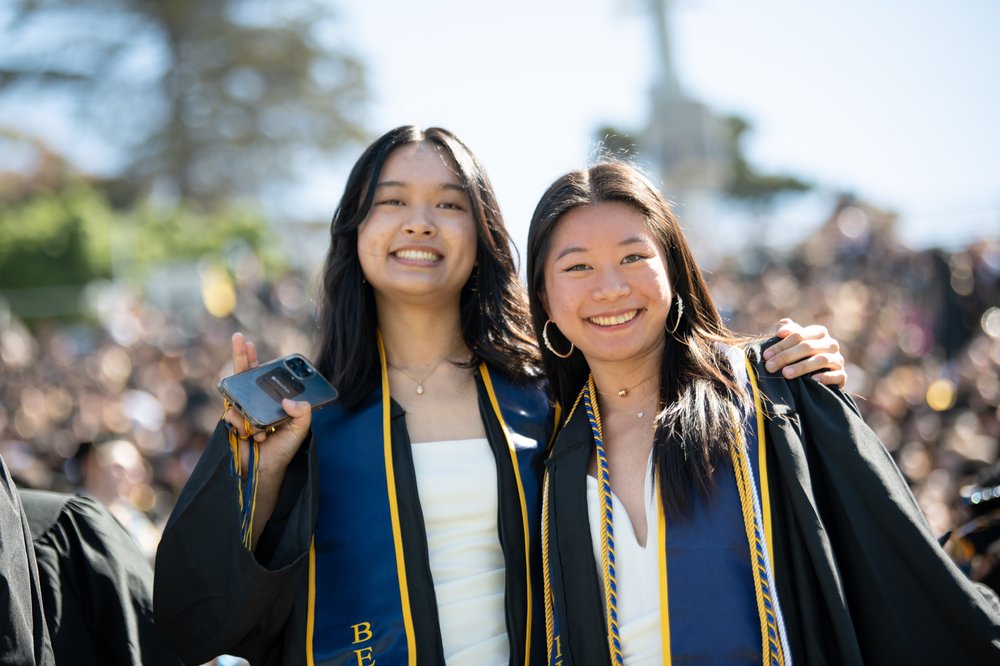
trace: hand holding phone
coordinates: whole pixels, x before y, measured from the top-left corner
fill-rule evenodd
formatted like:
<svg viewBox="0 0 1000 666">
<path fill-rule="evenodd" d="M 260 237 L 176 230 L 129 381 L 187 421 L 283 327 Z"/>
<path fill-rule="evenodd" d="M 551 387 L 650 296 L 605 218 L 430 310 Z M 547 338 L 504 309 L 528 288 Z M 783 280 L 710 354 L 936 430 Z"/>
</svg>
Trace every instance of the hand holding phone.
<svg viewBox="0 0 1000 666">
<path fill-rule="evenodd" d="M 305 400 L 287 399 L 279 402 L 279 408 L 289 419 L 278 423 L 274 432 L 269 435 L 265 429 L 256 427 L 252 423 L 249 431 L 245 426 L 249 418 L 244 419 L 244 414 L 234 406 L 227 410 L 223 418 L 236 431 L 238 438 L 245 440 L 252 437 L 259 444 L 267 440 L 267 445 L 261 449 L 262 458 L 267 459 L 267 466 L 279 469 L 286 466 L 307 436 L 311 422 L 311 407 Z M 224 381 L 260 367 L 257 356 L 255 345 L 245 339 L 242 333 L 235 333 L 232 338 L 234 375 Z"/>
<path fill-rule="evenodd" d="M 298 393 L 295 399 L 282 396 L 294 394 L 298 387 L 293 383 L 285 394 L 281 389 L 272 385 L 270 394 L 254 380 L 249 385 L 265 395 L 270 402 L 279 397 L 277 404 L 286 420 L 277 422 L 274 430 L 258 428 L 247 422 L 251 419 L 233 406 L 226 410 L 223 418 L 231 427 L 240 440 L 252 439 L 259 447 L 259 459 L 254 467 L 258 474 L 255 478 L 257 488 L 254 504 L 254 516 L 251 543 L 255 544 L 272 513 L 288 466 L 306 438 L 310 429 L 312 409 L 309 403 Z M 220 384 L 244 385 L 243 379 L 263 367 L 258 362 L 255 346 L 240 333 L 235 333 L 232 338 L 234 376 L 226 377 Z M 240 468 L 249 470 L 249 456 L 258 446 L 239 446 Z M 262 424 L 269 419 L 257 415 L 254 419 Z M 296 362 L 288 371 L 294 375 L 299 366 Z M 263 380 L 263 384 L 267 386 L 269 381 Z M 244 403 L 240 401 L 239 406 L 244 408 Z M 238 381 L 234 378 L 244 376 Z"/>
<path fill-rule="evenodd" d="M 290 417 L 281 406 L 284 399 L 308 402 L 313 410 L 323 407 L 336 399 L 338 393 L 309 362 L 306 358 L 298 354 L 292 354 L 245 370 L 220 380 L 219 391 L 251 424 L 257 431 L 275 427 Z"/>
</svg>

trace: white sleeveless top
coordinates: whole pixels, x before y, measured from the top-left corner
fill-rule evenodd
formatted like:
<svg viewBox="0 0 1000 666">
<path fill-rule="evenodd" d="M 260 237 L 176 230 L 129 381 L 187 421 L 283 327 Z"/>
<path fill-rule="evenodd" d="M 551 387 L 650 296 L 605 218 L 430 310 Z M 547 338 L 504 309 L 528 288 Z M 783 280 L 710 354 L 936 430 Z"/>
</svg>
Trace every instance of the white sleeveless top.
<svg viewBox="0 0 1000 666">
<path fill-rule="evenodd" d="M 660 666 L 662 662 L 662 644 L 660 632 L 660 598 L 658 545 L 663 536 L 659 534 L 658 519 L 658 503 L 653 488 L 651 464 L 647 464 L 644 482 L 644 496 L 646 500 L 647 533 L 644 548 L 640 546 L 625 508 L 619 499 L 612 493 L 615 544 L 618 615 L 623 657 L 626 666 Z M 593 550 L 599 579 L 603 580 L 601 562 L 600 504 L 597 480 L 587 475 L 587 501 Z"/>
<path fill-rule="evenodd" d="M 483 665 L 506 666 L 510 658 L 505 617 L 505 565 L 498 534 L 497 514 L 498 510 L 496 463 L 486 438 L 472 439 L 415 443 L 411 447 L 427 537 L 431 573 L 437 601 L 444 654 L 448 666 Z"/>
</svg>

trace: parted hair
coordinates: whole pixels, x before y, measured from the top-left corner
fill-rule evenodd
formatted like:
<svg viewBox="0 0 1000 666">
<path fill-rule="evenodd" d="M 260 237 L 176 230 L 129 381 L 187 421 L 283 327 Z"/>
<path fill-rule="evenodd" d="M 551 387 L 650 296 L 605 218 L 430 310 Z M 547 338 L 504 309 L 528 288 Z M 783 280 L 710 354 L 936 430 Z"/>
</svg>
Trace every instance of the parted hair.
<svg viewBox="0 0 1000 666">
<path fill-rule="evenodd" d="M 647 227 L 665 256 L 672 292 L 684 300 L 683 314 L 675 334 L 664 332 L 666 340 L 659 379 L 660 409 L 653 447 L 653 457 L 666 513 L 679 518 L 688 514 L 696 497 L 709 498 L 714 494 L 713 472 L 719 465 L 728 464 L 729 449 L 735 438 L 731 408 L 746 400 L 746 390 L 737 384 L 725 347 L 747 342 L 726 328 L 714 304 L 707 283 L 693 257 L 688 242 L 666 200 L 638 168 L 624 161 L 606 159 L 588 168 L 567 173 L 552 184 L 536 206 L 529 229 L 527 275 L 531 314 L 535 330 L 540 333 L 548 317 L 541 298 L 545 287 L 544 265 L 551 250 L 553 235 L 564 215 L 573 209 L 603 203 L 618 202 L 632 207 L 644 217 Z M 590 374 L 589 364 L 578 349 L 564 360 L 545 348 L 539 336 L 543 364 L 555 400 L 566 409 L 571 408 Z M 570 343 L 552 323 L 547 334 L 557 350 L 569 349 Z M 672 328 L 678 313 L 675 301 L 666 316 Z"/>
<path fill-rule="evenodd" d="M 471 366 L 482 361 L 514 380 L 540 375 L 538 352 L 530 327 L 527 303 L 518 275 L 514 252 L 490 180 L 477 158 L 462 141 L 449 131 L 439 128 L 420 129 L 413 126 L 402 126 L 389 131 L 370 144 L 351 169 L 342 198 L 332 218 L 330 244 L 322 275 L 322 301 L 320 308 L 317 368 L 338 388 L 341 403 L 351 408 L 372 393 L 381 378 L 376 339 L 378 325 L 373 288 L 364 278 L 358 254 L 358 229 L 372 208 L 377 183 L 386 160 L 395 149 L 406 144 L 425 143 L 440 151 L 465 187 L 477 233 L 476 265 L 460 296 L 460 320 L 464 342 L 472 352 Z"/>
</svg>

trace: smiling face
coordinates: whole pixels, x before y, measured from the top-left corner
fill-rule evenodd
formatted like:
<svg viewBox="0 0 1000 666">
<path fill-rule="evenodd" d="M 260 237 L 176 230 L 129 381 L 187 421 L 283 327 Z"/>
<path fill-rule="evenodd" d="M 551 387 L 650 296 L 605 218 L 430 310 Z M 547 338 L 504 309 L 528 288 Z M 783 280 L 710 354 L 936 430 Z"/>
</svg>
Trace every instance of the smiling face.
<svg viewBox="0 0 1000 666">
<path fill-rule="evenodd" d="M 358 253 L 364 277 L 372 286 L 378 300 L 453 306 L 457 307 L 461 291 L 476 262 L 477 232 L 465 186 L 447 159 L 428 142 L 405 144 L 395 149 L 386 160 L 377 183 L 372 209 L 358 228 Z"/>
<path fill-rule="evenodd" d="M 653 237 L 643 216 L 636 208 L 623 203 L 611 202 L 574 208 L 561 217 L 557 224 L 544 265 L 544 290 L 542 300 L 547 313 L 562 333 L 579 348 L 591 366 L 598 362 L 640 361 L 660 357 L 665 343 L 664 323 L 671 305 L 672 291 L 664 253 Z"/>
</svg>

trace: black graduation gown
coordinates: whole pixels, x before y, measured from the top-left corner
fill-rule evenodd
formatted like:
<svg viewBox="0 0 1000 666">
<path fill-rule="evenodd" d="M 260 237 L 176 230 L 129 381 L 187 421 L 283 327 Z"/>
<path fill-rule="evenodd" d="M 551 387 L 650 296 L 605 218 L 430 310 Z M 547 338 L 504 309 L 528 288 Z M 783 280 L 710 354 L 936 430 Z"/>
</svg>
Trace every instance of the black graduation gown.
<svg viewBox="0 0 1000 666">
<path fill-rule="evenodd" d="M 1000 610 L 991 591 L 970 581 L 942 550 L 892 458 L 860 416 L 854 403 L 841 392 L 806 378 L 789 381 L 766 372 L 757 349 L 749 350 L 765 401 L 769 460 L 776 582 L 795 661 L 806 664 L 1000 664 Z"/>
<path fill-rule="evenodd" d="M 21 498 L 32 536 L 41 584 L 45 615 L 57 663 L 80 665 L 176 665 L 181 661 L 171 653 L 153 627 L 152 606 L 152 568 L 127 531 L 103 505 L 89 497 L 21 489 Z"/>
<path fill-rule="evenodd" d="M 50 665 L 55 664 L 45 620 L 40 584 L 28 524 L 23 512 L 20 497 L 4 461 L 0 457 L 0 666 Z"/>
<path fill-rule="evenodd" d="M 255 666 L 306 664 L 305 643 L 308 606 L 308 557 L 319 502 L 319 482 L 314 440 L 309 437 L 288 467 L 275 509 L 252 554 L 241 546 L 239 505 L 231 465 L 231 452 L 224 427 L 220 423 L 181 494 L 162 537 L 155 560 L 154 607 L 156 626 L 169 644 L 187 663 L 201 663 L 221 654 L 241 655 Z M 419 664 L 443 664 L 437 611 L 404 411 L 394 400 L 391 404 L 392 452 L 400 504 L 403 542 Z M 512 666 L 523 661 L 517 627 L 524 624 L 518 595 L 525 587 L 523 568 L 508 561 L 506 598 Z M 495 454 L 507 447 L 481 378 L 477 375 L 480 410 L 488 438 Z M 504 525 L 521 525 L 521 516 L 507 515 L 512 503 L 501 500 L 498 519 L 502 546 L 524 549 L 506 541 Z M 534 622 L 532 665 L 544 663 L 544 622 Z M 532 588 L 541 591 L 540 549 L 533 538 Z M 498 464 L 498 482 L 503 488 L 506 475 Z M 539 592 L 535 617 L 542 617 Z M 551 424 L 540 424 L 539 428 L 551 431 Z"/>
<path fill-rule="evenodd" d="M 789 381 L 764 371 L 758 346 L 748 351 L 764 397 L 775 577 L 794 664 L 1000 664 L 1000 612 L 991 593 L 969 581 L 942 551 L 896 465 L 845 394 L 806 377 Z M 560 624 L 563 665 L 609 665 L 602 588 L 591 553 L 585 479 L 593 445 L 590 427 L 581 408 L 558 435 L 546 467 L 549 477 L 549 530 L 557 532 L 548 545 L 552 588 Z"/>
</svg>

